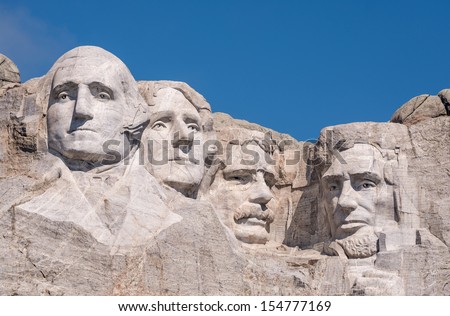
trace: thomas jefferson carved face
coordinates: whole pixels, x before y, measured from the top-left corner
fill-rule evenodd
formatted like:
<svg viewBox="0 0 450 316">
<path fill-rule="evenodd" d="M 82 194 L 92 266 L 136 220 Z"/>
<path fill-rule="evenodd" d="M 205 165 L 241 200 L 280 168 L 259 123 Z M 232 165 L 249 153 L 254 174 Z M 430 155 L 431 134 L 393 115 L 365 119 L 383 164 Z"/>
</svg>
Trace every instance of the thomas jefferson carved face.
<svg viewBox="0 0 450 316">
<path fill-rule="evenodd" d="M 203 149 L 204 141 L 202 124 L 200 115 L 194 105 L 190 103 L 180 91 L 172 88 L 163 88 L 158 91 L 155 98 L 155 104 L 152 108 L 150 119 L 150 123 L 143 138 L 147 140 L 149 148 L 148 150 L 151 173 L 157 178 L 165 184 L 187 195 L 194 191 L 202 179 L 204 172 L 204 160 Z"/>
<path fill-rule="evenodd" d="M 214 181 L 210 188 L 209 197 L 210 201 L 214 204 L 216 211 L 223 224 L 229 228 L 234 234 L 236 238 L 242 242 L 250 244 L 265 244 L 269 239 L 269 232 L 270 224 L 273 220 L 274 215 L 268 205 L 273 197 L 270 187 L 274 184 L 274 167 L 266 162 L 265 157 L 268 154 L 258 145 L 254 143 L 247 143 L 244 150 L 242 146 L 234 146 L 236 149 L 232 151 L 232 161 L 216 174 Z"/>
<path fill-rule="evenodd" d="M 395 225 L 393 187 L 386 183 L 384 175 L 384 159 L 379 151 L 370 144 L 356 144 L 351 148 L 339 153 L 343 159 L 334 158 L 332 164 L 322 177 L 321 181 L 323 202 L 331 229 L 332 238 L 336 240 L 342 246 L 349 257 L 366 257 L 375 253 L 377 249 L 375 233 L 379 232 L 382 228 L 391 225 Z"/>
</svg>

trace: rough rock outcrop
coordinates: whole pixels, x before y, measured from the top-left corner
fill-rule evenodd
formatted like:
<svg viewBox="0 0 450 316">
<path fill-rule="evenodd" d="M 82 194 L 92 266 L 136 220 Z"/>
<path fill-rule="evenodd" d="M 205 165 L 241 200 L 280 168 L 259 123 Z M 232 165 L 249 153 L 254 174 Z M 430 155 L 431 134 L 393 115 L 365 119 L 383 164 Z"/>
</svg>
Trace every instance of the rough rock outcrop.
<svg viewBox="0 0 450 316">
<path fill-rule="evenodd" d="M 0 88 L 5 85 L 10 84 L 20 83 L 20 75 L 19 71 L 17 67 L 9 58 L 4 55 L 0 54 Z"/>
<path fill-rule="evenodd" d="M 438 96 L 426 95 L 421 95 L 413 98 L 399 108 L 393 115 L 391 119 L 391 122 L 404 124 L 408 125 L 412 125 L 420 121 L 429 118 L 433 118 L 448 115 L 448 109 L 445 97 L 446 93 L 444 89 Z"/>
</svg>

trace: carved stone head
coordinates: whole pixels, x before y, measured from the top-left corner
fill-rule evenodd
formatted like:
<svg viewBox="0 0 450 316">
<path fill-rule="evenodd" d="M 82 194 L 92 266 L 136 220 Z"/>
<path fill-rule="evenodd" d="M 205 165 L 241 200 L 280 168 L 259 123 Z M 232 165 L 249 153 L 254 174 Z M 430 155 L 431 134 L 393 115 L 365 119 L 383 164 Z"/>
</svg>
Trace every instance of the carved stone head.
<svg viewBox="0 0 450 316">
<path fill-rule="evenodd" d="M 207 156 L 206 141 L 214 139 L 210 106 L 202 96 L 186 84 L 179 82 L 159 81 L 157 82 L 140 82 L 140 90 L 150 107 L 150 122 L 144 133 L 143 140 L 147 157 L 145 162 L 149 171 L 164 184 L 190 197 L 195 197 L 197 190 L 205 172 L 205 160 Z"/>
<path fill-rule="evenodd" d="M 275 181 L 275 163 L 272 158 L 273 151 L 270 143 L 266 138 L 264 133 L 237 128 L 221 131 L 223 149 L 219 151 L 218 157 L 223 159 L 216 164 L 217 171 L 207 194 L 207 198 L 212 202 L 220 219 L 224 225 L 228 227 L 239 241 L 249 244 L 265 244 L 269 239 L 270 225 L 275 217 L 273 212 L 267 204 L 272 200 L 273 196 L 271 189 Z"/>
<path fill-rule="evenodd" d="M 321 204 L 326 214 L 332 240 L 342 247 L 349 258 L 363 258 L 375 254 L 378 250 L 378 237 L 380 232 L 399 228 L 399 222 L 406 227 L 411 224 L 412 219 L 402 213 L 399 191 L 406 188 L 401 186 L 403 181 L 407 176 L 407 168 L 404 150 L 409 146 L 407 138 L 394 145 L 397 140 L 392 136 L 385 135 L 386 129 L 397 129 L 393 124 L 366 125 L 365 132 L 359 128 L 365 128 L 357 123 L 338 126 L 322 131 L 319 143 L 324 154 L 323 164 L 319 169 L 321 200 Z M 401 137 L 403 133 L 399 131 L 396 136 Z M 392 137 L 391 141 L 386 141 L 386 137 Z M 412 208 L 407 212 L 415 212 Z M 352 131 L 355 135 L 351 136 Z"/>
<path fill-rule="evenodd" d="M 137 84 L 128 69 L 122 61 L 110 53 L 98 47 L 82 46 L 71 50 L 58 59 L 45 78 L 51 87 L 48 96 L 47 122 L 48 142 L 49 150 L 61 156 L 68 161 L 79 161 L 94 165 L 116 163 L 127 157 L 131 149 L 140 138 L 143 128 L 148 120 L 145 107 L 145 102 L 139 94 Z"/>
</svg>

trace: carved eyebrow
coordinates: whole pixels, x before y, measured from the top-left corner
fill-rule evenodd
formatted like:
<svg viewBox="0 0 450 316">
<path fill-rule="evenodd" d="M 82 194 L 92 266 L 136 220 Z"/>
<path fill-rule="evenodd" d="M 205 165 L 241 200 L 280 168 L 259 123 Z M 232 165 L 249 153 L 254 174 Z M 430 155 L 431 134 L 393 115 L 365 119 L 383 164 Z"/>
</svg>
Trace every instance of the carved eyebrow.
<svg viewBox="0 0 450 316">
<path fill-rule="evenodd" d="M 326 174 L 320 179 L 328 183 L 333 182 L 340 181 L 345 178 L 344 176 L 339 174 L 335 174 L 327 175 Z"/>
<path fill-rule="evenodd" d="M 104 84 L 100 82 L 95 82 L 97 81 L 93 82 L 88 85 L 90 90 L 91 90 L 91 93 L 95 92 L 92 90 L 97 89 L 98 89 L 102 91 L 106 92 L 110 95 L 111 99 L 114 99 L 114 94 L 113 90 Z"/>
<path fill-rule="evenodd" d="M 52 89 L 52 93 L 54 97 L 56 95 L 63 91 L 68 90 L 72 90 L 76 89 L 78 85 L 74 82 L 69 81 L 58 85 Z"/>
<path fill-rule="evenodd" d="M 187 123 L 194 123 L 198 124 L 200 123 L 200 119 L 197 117 L 193 115 L 184 115 L 184 121 Z"/>
<path fill-rule="evenodd" d="M 256 174 L 256 170 L 250 166 L 249 165 L 247 169 L 246 166 L 239 166 L 239 167 L 234 169 L 230 166 L 228 167 L 226 167 L 223 172 L 226 175 L 232 175 L 237 174 L 235 175 L 242 174 L 247 174 L 251 173 L 252 174 Z"/>
<path fill-rule="evenodd" d="M 359 180 L 364 179 L 370 180 L 378 184 L 382 180 L 381 176 L 376 173 L 368 171 L 366 172 L 355 173 L 350 175 L 351 179 L 355 179 Z"/>
<path fill-rule="evenodd" d="M 346 179 L 345 178 L 344 175 L 340 174 L 331 174 L 329 175 L 324 175 L 321 179 L 320 181 L 327 184 L 330 183 L 335 183 L 333 182 L 339 183 Z"/>
<path fill-rule="evenodd" d="M 174 114 L 172 111 L 159 111 L 151 114 L 151 121 L 161 120 L 165 122 L 170 121 L 172 118 Z"/>
</svg>

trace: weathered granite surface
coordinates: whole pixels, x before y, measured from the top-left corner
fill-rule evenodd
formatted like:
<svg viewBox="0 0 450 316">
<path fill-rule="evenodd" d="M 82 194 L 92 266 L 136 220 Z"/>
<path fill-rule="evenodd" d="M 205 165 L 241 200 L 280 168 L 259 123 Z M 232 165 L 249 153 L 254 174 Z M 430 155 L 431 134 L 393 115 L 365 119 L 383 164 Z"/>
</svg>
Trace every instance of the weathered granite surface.
<svg viewBox="0 0 450 316">
<path fill-rule="evenodd" d="M 20 83 L 20 74 L 18 69 L 16 65 L 9 58 L 2 54 L 0 54 L 0 88 L 5 85 L 9 84 Z"/>
<path fill-rule="evenodd" d="M 289 136 L 252 123 L 235 119 L 224 113 L 212 113 L 210 105 L 203 96 L 185 83 L 169 81 L 135 81 L 128 69 L 117 57 L 97 47 L 79 47 L 63 55 L 46 75 L 21 83 L 18 70 L 12 61 L 0 55 L 0 294 L 5 295 L 450 295 L 450 289 L 450 92 L 443 89 L 437 96 L 425 95 L 415 97 L 397 110 L 389 123 L 354 123 L 323 128 L 316 144 L 298 141 Z"/>
</svg>

